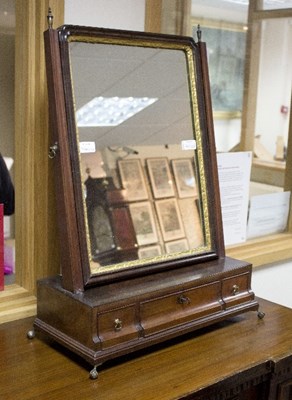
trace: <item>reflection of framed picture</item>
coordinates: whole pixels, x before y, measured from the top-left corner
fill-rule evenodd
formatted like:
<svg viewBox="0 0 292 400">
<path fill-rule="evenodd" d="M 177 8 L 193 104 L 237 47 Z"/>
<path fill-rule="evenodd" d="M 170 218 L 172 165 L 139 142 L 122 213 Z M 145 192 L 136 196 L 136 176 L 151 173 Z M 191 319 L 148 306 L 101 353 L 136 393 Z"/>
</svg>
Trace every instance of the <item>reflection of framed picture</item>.
<svg viewBox="0 0 292 400">
<path fill-rule="evenodd" d="M 133 203 L 129 205 L 131 215 L 134 227 L 136 234 L 137 241 L 140 246 L 149 244 L 157 242 L 158 238 L 154 219 L 153 212 L 150 202 L 139 202 L 137 203 Z"/>
<path fill-rule="evenodd" d="M 197 188 L 192 160 L 190 159 L 175 159 L 177 160 L 172 160 L 172 164 L 178 195 L 180 198 L 193 197 L 197 196 Z"/>
<path fill-rule="evenodd" d="M 146 186 L 144 174 L 141 163 L 139 159 L 134 159 L 130 160 L 118 160 L 119 171 L 123 188 L 127 190 L 127 198 L 129 201 L 146 200 L 148 197 L 147 187 Z"/>
<path fill-rule="evenodd" d="M 190 250 L 204 245 L 203 226 L 203 221 L 200 215 L 197 203 L 199 202 L 193 198 L 185 198 L 183 199 L 178 199 L 178 203 L 182 219 L 185 232 L 185 237 L 187 238 Z"/>
<path fill-rule="evenodd" d="M 169 253 L 177 253 L 189 250 L 189 248 L 188 243 L 186 239 L 181 239 L 179 240 L 174 241 L 166 243 L 165 244 L 166 252 Z"/>
<path fill-rule="evenodd" d="M 142 248 L 139 249 L 138 252 L 139 259 L 149 258 L 153 258 L 158 256 L 161 255 L 161 249 L 160 245 L 151 245 L 153 246 L 149 246 Z"/>
<path fill-rule="evenodd" d="M 172 198 L 173 199 L 168 199 L 160 200 L 155 202 L 156 208 L 157 213 L 161 229 L 162 234 L 164 241 L 168 241 L 181 238 L 185 236 L 181 217 L 176 199 Z"/>
<path fill-rule="evenodd" d="M 146 160 L 150 181 L 154 198 L 159 199 L 157 198 L 171 197 L 175 195 L 173 185 L 172 178 L 169 166 L 168 159 L 166 158 L 150 158 Z"/>
</svg>

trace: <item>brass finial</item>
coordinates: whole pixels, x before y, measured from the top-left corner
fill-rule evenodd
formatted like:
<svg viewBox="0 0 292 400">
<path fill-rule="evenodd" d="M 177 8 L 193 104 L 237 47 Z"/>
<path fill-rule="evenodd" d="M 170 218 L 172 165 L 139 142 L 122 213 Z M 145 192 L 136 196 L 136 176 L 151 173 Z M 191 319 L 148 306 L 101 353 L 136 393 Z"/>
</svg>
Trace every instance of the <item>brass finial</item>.
<svg viewBox="0 0 292 400">
<path fill-rule="evenodd" d="M 197 36 L 199 43 L 201 40 L 202 32 L 199 24 L 198 23 L 197 32 Z"/>
<path fill-rule="evenodd" d="M 53 16 L 51 8 L 49 6 L 48 11 L 47 20 L 48 24 L 48 28 L 51 29 L 53 28 Z"/>
</svg>

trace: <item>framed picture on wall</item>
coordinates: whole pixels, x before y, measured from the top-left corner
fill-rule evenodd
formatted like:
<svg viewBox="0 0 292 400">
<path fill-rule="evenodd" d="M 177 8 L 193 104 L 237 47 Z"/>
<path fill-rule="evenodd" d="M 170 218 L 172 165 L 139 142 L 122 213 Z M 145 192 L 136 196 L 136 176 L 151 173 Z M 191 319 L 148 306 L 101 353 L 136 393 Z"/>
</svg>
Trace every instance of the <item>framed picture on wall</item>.
<svg viewBox="0 0 292 400">
<path fill-rule="evenodd" d="M 201 218 L 199 200 L 190 197 L 188 198 L 178 199 L 178 203 L 183 224 L 186 238 L 188 242 L 190 248 L 196 248 L 202 246 L 204 242 L 204 237 L 202 229 L 202 220 Z"/>
<path fill-rule="evenodd" d="M 174 197 L 169 199 L 165 199 L 157 201 L 155 203 L 157 214 L 160 225 L 161 230 L 164 241 L 169 241 L 181 238 L 185 236 L 183 225 L 177 201 Z"/>
<path fill-rule="evenodd" d="M 235 24 L 226 22 L 206 20 L 204 24 L 203 32 L 204 40 L 208 45 L 208 60 L 211 88 L 213 111 L 215 118 L 223 118 L 227 119 L 234 118 L 240 118 L 242 109 L 244 82 L 245 51 L 246 45 L 246 31 L 243 24 Z M 200 22 L 192 18 L 192 24 L 194 32 Z"/>
<path fill-rule="evenodd" d="M 178 194 L 178 197 L 182 198 L 191 197 L 195 197 L 198 195 L 197 190 L 196 179 L 195 181 L 194 165 L 191 159 L 176 159 L 172 160 L 172 164 L 175 181 Z"/>
<path fill-rule="evenodd" d="M 143 169 L 141 163 L 140 159 L 132 159 L 128 160 L 118 160 L 118 167 L 120 175 L 122 186 L 127 192 L 127 200 L 132 201 L 144 200 L 148 199 L 148 195 L 146 183 Z"/>
<path fill-rule="evenodd" d="M 150 202 L 139 202 L 130 204 L 129 207 L 136 235 L 137 242 L 140 246 L 155 243 L 158 241 L 157 231 L 156 228 L 153 211 L 152 207 Z"/>
<path fill-rule="evenodd" d="M 149 177 L 154 198 L 156 199 L 175 196 L 175 193 L 173 185 L 173 181 L 169 165 L 168 158 L 150 158 L 146 160 L 146 163 L 148 171 Z"/>
</svg>

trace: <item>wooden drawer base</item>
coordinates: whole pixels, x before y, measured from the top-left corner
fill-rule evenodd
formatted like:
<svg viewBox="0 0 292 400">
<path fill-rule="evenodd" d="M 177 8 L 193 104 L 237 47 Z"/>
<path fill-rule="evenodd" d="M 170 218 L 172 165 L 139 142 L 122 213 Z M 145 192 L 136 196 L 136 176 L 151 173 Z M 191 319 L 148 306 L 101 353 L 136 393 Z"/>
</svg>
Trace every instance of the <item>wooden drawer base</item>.
<svg viewBox="0 0 292 400">
<path fill-rule="evenodd" d="M 181 276 L 172 277 L 171 272 L 157 275 L 156 289 L 159 285 L 160 290 L 151 290 L 151 277 L 139 278 L 124 282 L 124 286 L 120 283 L 92 288 L 81 294 L 74 294 L 63 289 L 59 277 L 38 281 L 38 300 L 37 317 L 34 324 L 35 328 L 45 333 L 85 359 L 93 365 L 98 365 L 108 360 L 136 350 L 144 348 L 225 319 L 231 316 L 244 312 L 258 309 L 258 304 L 254 299 L 254 295 L 250 288 L 251 274 L 251 265 L 234 260 L 225 259 L 219 262 L 215 260 L 208 264 L 209 269 L 202 265 L 202 270 L 198 273 L 199 266 L 193 266 L 181 270 Z"/>
</svg>

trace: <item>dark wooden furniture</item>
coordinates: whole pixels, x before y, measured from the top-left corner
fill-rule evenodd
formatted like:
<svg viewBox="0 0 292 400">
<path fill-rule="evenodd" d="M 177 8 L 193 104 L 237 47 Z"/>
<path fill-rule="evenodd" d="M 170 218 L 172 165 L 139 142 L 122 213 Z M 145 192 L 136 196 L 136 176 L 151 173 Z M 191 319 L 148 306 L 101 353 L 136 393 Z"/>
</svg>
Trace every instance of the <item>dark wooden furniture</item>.
<svg viewBox="0 0 292 400">
<path fill-rule="evenodd" d="M 97 366 L 107 360 L 145 347 L 173 337 L 185 333 L 248 310 L 258 310 L 258 305 L 250 288 L 251 265 L 233 259 L 223 258 L 203 265 L 181 268 L 175 272 L 163 273 L 97 287 L 87 290 L 83 293 L 74 294 L 63 289 L 60 278 L 49 278 L 38 282 L 38 314 L 34 323 L 37 328 L 48 333 L 59 342 L 82 356 L 93 365 Z M 154 284 L 159 282 L 159 288 Z"/>
<path fill-rule="evenodd" d="M 134 356 L 127 356 L 103 365 L 98 381 L 88 380 L 88 375 L 82 361 L 70 352 L 65 351 L 53 341 L 45 337 L 42 341 L 37 338 L 33 341 L 26 340 L 25 334 L 34 320 L 28 319 L 0 325 L 0 344 L 1 364 L 0 375 L 1 399 L 10 400 L 18 399 L 25 400 L 57 400 L 67 398 L 90 400 L 119 400 L 123 399 L 154 400 L 190 399 L 195 400 L 245 400 L 292 400 L 292 310 L 260 299 L 259 304 L 266 313 L 266 317 L 260 321 L 252 311 L 226 320 L 163 344 L 157 345 Z"/>
<path fill-rule="evenodd" d="M 49 155 L 54 159 L 56 171 L 57 197 L 61 252 L 61 276 L 38 281 L 37 298 L 37 315 L 33 325 L 35 329 L 51 337 L 92 364 L 91 378 L 97 378 L 97 367 L 105 362 L 245 312 L 258 310 L 258 304 L 251 289 L 252 264 L 225 257 L 208 73 L 205 43 L 201 42 L 199 32 L 197 44 L 192 38 L 146 33 L 71 26 L 64 26 L 54 30 L 51 26 L 45 34 L 48 87 L 50 108 L 50 121 L 53 137 Z M 180 156 L 191 148 L 191 155 L 196 167 L 195 175 L 198 188 L 199 228 L 203 234 L 200 244 L 184 252 L 165 253 L 157 257 L 133 260 L 137 254 L 136 242 L 129 233 L 133 230 L 128 214 L 123 220 L 120 213 L 128 209 L 123 201 L 116 202 L 112 192 L 102 193 L 97 201 L 110 209 L 108 221 L 116 220 L 112 227 L 114 248 L 109 256 L 107 248 L 100 252 L 97 259 L 90 246 L 91 220 L 87 223 L 91 208 L 85 206 L 89 199 L 85 196 L 80 163 L 80 142 L 91 140 L 90 148 L 93 153 L 99 150 L 103 167 L 109 181 L 115 177 L 109 155 L 117 141 L 124 148 L 133 141 L 142 147 L 146 141 L 149 147 L 148 136 L 153 140 L 150 151 L 162 151 L 165 140 L 169 140 Z M 134 89 L 141 97 L 143 93 L 152 93 L 157 109 L 150 117 L 141 113 L 130 121 L 112 127 L 78 124 L 78 108 L 94 96 L 131 94 Z M 183 232 L 183 227 L 178 229 L 179 221 L 170 207 L 167 216 L 167 230 Z M 128 169 L 128 183 L 134 182 L 134 191 L 139 201 L 140 183 L 136 173 Z M 167 114 L 168 118 L 161 120 L 149 136 L 149 120 Z M 143 134 L 127 135 L 133 123 Z M 167 107 L 171 104 L 173 108 L 172 119 Z M 123 194 L 122 188 L 114 193 Z M 121 68 L 122 76 L 116 75 Z M 160 137 L 156 131 L 165 133 Z M 32 330 L 28 336 L 35 336 Z"/>
</svg>

